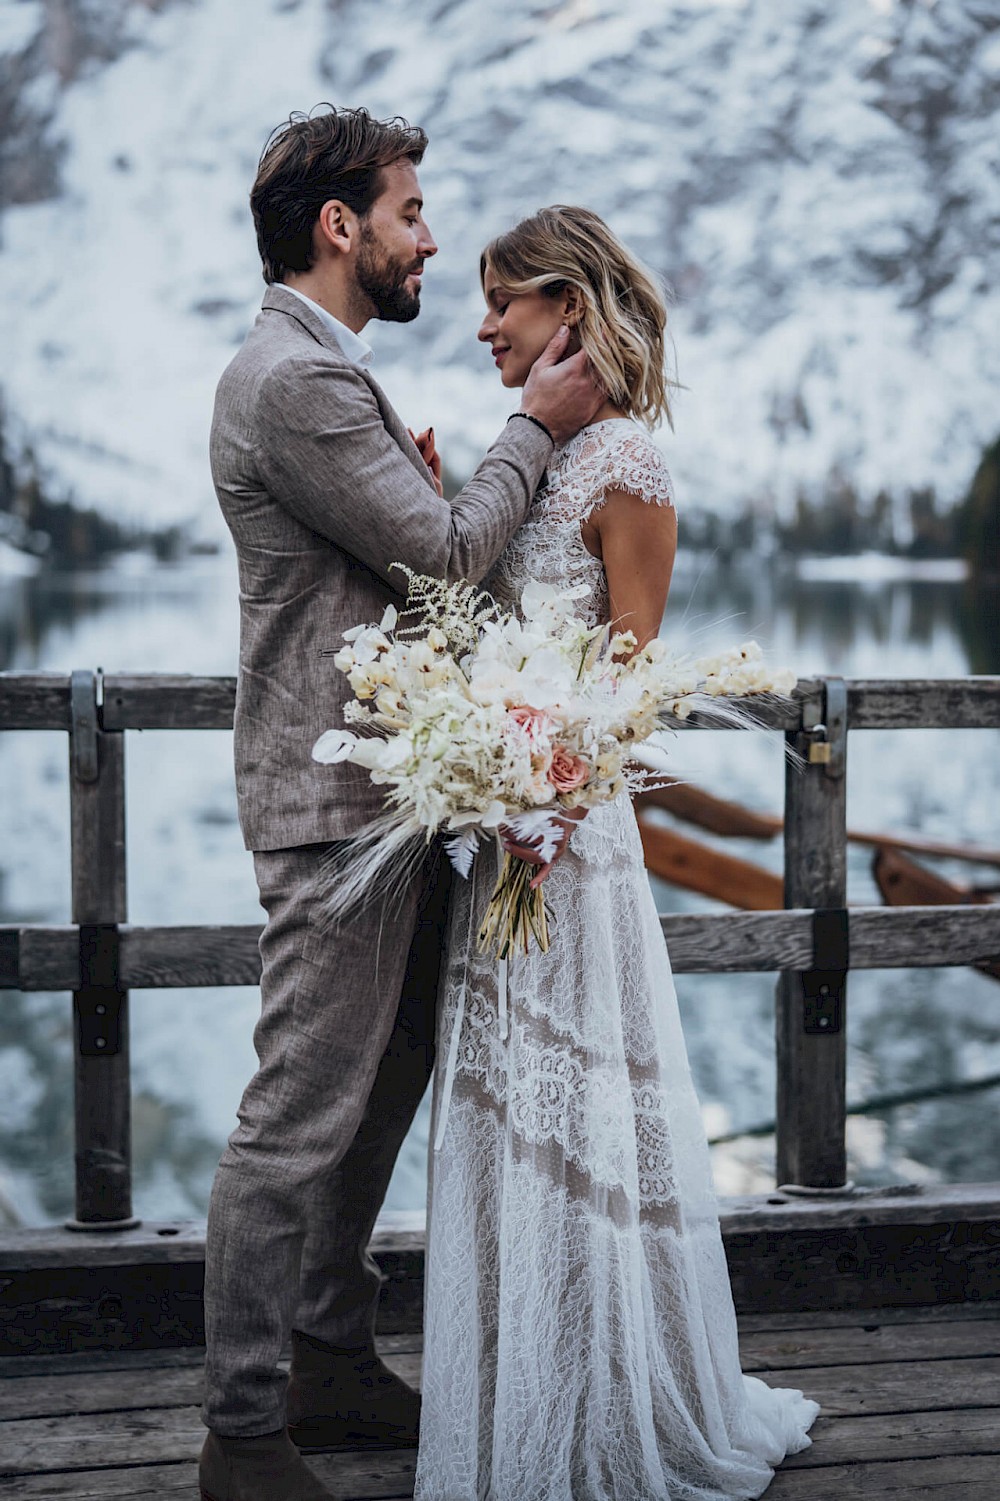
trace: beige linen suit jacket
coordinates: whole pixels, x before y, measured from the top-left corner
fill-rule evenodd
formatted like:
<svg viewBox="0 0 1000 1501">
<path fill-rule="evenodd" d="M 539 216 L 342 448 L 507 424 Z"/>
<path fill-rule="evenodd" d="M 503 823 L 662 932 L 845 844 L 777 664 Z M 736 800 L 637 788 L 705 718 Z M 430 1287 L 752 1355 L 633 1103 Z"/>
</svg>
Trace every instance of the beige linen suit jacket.
<svg viewBox="0 0 1000 1501">
<path fill-rule="evenodd" d="M 480 581 L 523 520 L 552 451 L 550 440 L 534 424 L 523 421 L 506 426 L 463 491 L 451 503 L 438 498 L 425 464 L 399 417 L 372 376 L 345 358 L 331 330 L 302 300 L 281 286 L 271 286 L 249 335 L 219 381 L 211 435 L 211 467 L 217 495 L 237 549 L 240 585 L 240 655 L 235 720 L 235 762 L 241 828 L 248 849 L 270 850 L 347 837 L 381 809 L 381 796 L 362 767 L 317 765 L 310 749 L 324 729 L 342 726 L 342 709 L 351 689 L 331 660 L 349 626 L 379 620 L 387 603 L 399 603 L 404 580 L 389 567 L 398 560 L 419 572 L 453 580 Z"/>
</svg>

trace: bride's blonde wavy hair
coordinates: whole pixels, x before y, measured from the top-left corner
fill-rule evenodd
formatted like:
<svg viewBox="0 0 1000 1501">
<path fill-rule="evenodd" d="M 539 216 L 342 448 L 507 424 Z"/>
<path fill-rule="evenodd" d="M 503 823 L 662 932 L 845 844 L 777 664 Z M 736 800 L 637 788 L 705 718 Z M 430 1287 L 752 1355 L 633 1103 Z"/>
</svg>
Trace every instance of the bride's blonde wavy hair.
<svg viewBox="0 0 1000 1501">
<path fill-rule="evenodd" d="M 579 294 L 575 332 L 611 402 L 652 429 L 664 418 L 673 426 L 669 395 L 679 385 L 666 371 L 667 299 L 649 270 L 626 248 L 596 213 L 577 206 L 555 205 L 541 209 L 489 243 L 481 254 L 480 273 L 484 283 L 488 269 L 503 288 L 514 295 L 537 291 L 554 297 L 571 286 Z"/>
</svg>

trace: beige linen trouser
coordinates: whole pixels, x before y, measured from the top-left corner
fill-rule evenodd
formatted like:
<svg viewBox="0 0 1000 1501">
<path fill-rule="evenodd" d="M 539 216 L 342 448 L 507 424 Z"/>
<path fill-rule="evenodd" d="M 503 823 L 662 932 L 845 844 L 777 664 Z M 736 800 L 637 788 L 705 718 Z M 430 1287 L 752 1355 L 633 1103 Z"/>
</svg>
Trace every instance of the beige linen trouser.
<svg viewBox="0 0 1000 1501">
<path fill-rule="evenodd" d="M 203 1421 L 219 1434 L 236 1437 L 264 1434 L 284 1427 L 285 1376 L 276 1364 L 293 1328 L 332 1344 L 352 1347 L 371 1341 L 381 1278 L 366 1247 L 397 1156 L 431 1073 L 438 975 L 444 940 L 449 868 L 435 845 L 398 899 L 376 902 L 333 930 L 324 924 L 313 884 L 330 843 L 253 854 L 266 924 L 260 941 L 262 1013 L 253 1037 L 260 1065 L 240 1101 L 239 1120 L 219 1164 L 209 1205 L 205 1297 L 207 1359 Z"/>
</svg>

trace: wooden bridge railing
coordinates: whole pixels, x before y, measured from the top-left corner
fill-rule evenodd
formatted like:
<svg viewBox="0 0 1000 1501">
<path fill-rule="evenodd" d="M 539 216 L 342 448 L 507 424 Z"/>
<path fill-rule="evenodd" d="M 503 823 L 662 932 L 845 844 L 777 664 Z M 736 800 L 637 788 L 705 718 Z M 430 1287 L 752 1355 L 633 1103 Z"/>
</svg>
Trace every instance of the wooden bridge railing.
<svg viewBox="0 0 1000 1501">
<path fill-rule="evenodd" d="M 1000 728 L 1000 678 L 882 681 L 825 678 L 799 682 L 793 702 L 757 706 L 760 727 L 784 734 L 799 756 L 785 761 L 785 911 L 663 916 L 662 923 L 676 971 L 777 971 L 777 1180 L 784 1192 L 837 1193 L 846 1189 L 846 978 L 850 968 L 967 965 L 1000 957 L 1000 907 L 846 908 L 846 760 L 849 729 Z M 128 1036 L 129 988 L 246 985 L 259 981 L 258 926 L 129 926 L 126 918 L 124 732 L 134 729 L 231 729 L 236 688 L 234 679 L 76 672 L 71 675 L 0 673 L 0 730 L 66 730 L 69 740 L 72 885 L 72 924 L 0 926 L 0 989 L 73 991 L 75 1049 L 76 1215 L 70 1228 L 115 1230 L 135 1223 L 132 1216 Z M 694 716 L 682 729 L 714 729 Z"/>
</svg>

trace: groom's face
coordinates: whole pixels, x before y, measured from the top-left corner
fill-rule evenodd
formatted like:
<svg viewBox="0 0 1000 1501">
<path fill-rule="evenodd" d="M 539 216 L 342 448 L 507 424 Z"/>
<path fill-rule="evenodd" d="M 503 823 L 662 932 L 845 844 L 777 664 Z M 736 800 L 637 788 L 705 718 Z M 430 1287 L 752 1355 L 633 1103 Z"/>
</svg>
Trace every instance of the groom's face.
<svg viewBox="0 0 1000 1501">
<path fill-rule="evenodd" d="M 420 306 L 421 277 L 424 261 L 438 251 L 423 216 L 423 202 L 415 166 L 404 159 L 382 170 L 382 191 L 367 215 L 359 221 L 358 245 L 355 262 L 355 275 L 358 287 L 373 308 L 373 316 L 386 321 L 409 322 L 417 316 Z"/>
</svg>

